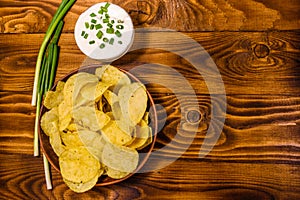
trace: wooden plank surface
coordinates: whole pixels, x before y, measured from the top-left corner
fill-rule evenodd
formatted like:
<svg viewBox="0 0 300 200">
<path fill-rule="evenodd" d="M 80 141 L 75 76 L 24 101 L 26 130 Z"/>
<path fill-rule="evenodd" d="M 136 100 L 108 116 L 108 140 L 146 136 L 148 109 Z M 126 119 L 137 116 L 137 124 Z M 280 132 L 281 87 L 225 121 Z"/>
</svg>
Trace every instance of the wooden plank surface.
<svg viewBox="0 0 300 200">
<path fill-rule="evenodd" d="M 299 1 L 295 0 L 205 0 L 198 1 L 192 0 L 152 0 L 148 1 L 134 0 L 127 1 L 119 0 L 112 0 L 111 2 L 118 4 L 131 14 L 136 27 L 162 27 L 182 31 L 255 31 L 278 30 L 294 30 L 300 28 L 300 17 L 299 13 L 300 5 Z M 0 32 L 11 33 L 45 32 L 57 7 L 59 6 L 60 0 L 49 1 L 45 0 L 38 1 L 0 0 L 1 9 L 0 20 Z M 89 0 L 85 1 L 77 1 L 66 17 L 66 26 L 65 31 L 70 32 L 74 30 L 75 23 L 79 15 L 87 8 L 96 3 L 103 1 Z"/>
<path fill-rule="evenodd" d="M 30 105 L 36 57 L 46 29 L 61 0 L 22 1 L 18 0 L 0 0 L 0 199 L 206 199 L 278 199 L 295 200 L 300 199 L 300 118 L 300 28 L 299 1 L 263 0 L 152 0 L 148 1 L 134 0 L 127 1 L 115 0 L 111 1 L 125 8 L 134 20 L 135 28 L 166 28 L 178 31 L 202 46 L 212 58 L 222 79 L 222 83 L 206 83 L 205 79 L 187 59 L 171 51 L 154 48 L 138 48 L 148 40 L 156 44 L 161 42 L 160 36 L 180 43 L 182 39 L 177 31 L 157 32 L 136 35 L 133 48 L 138 47 L 113 64 L 128 70 L 140 65 L 152 63 L 160 64 L 176 71 L 192 86 L 195 94 L 188 93 L 178 80 L 177 75 L 171 76 L 158 67 L 150 68 L 139 74 L 143 80 L 155 80 L 147 86 L 156 103 L 161 105 L 159 118 L 161 129 L 154 149 L 162 152 L 145 164 L 145 169 L 162 165 L 172 159 L 177 160 L 161 169 L 136 175 L 121 183 L 105 187 L 97 187 L 83 194 L 77 194 L 68 189 L 58 172 L 52 170 L 53 190 L 47 190 L 44 178 L 42 158 L 33 157 L 33 131 L 35 115 L 35 108 Z M 77 1 L 66 17 L 64 31 L 59 42 L 61 48 L 56 81 L 72 70 L 90 62 L 77 47 L 73 35 L 74 25 L 80 13 L 99 0 Z M 215 126 L 223 128 L 216 144 L 208 144 L 206 148 L 214 147 L 205 158 L 199 158 L 199 151 L 206 137 L 214 137 L 207 132 L 213 117 L 213 112 L 218 114 Z M 193 54 L 195 49 L 192 43 L 182 44 L 182 54 L 187 55 Z M 176 92 L 161 84 L 168 82 L 174 84 Z M 218 89 L 219 84 L 224 84 L 226 99 L 222 98 L 225 92 Z M 172 147 L 163 149 L 172 141 Z M 179 102 L 177 94 L 184 96 Z M 217 77 L 212 77 L 212 82 L 218 81 Z M 224 127 L 220 120 L 225 117 Z M 187 143 L 193 135 L 192 144 Z"/>
</svg>

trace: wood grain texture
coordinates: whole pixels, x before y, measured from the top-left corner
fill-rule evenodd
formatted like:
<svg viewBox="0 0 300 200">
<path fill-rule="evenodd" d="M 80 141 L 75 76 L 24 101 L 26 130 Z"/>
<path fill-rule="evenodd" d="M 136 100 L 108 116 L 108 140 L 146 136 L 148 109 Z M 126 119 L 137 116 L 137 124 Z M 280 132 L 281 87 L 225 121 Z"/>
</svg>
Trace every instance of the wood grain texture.
<svg viewBox="0 0 300 200">
<path fill-rule="evenodd" d="M 29 1 L 17 0 L 0 0 L 0 199 L 126 199 L 187 199 L 214 200 L 225 199 L 236 200 L 259 199 L 300 200 L 300 32 L 300 2 L 295 0 L 168 0 L 115 0 L 109 1 L 124 7 L 130 14 L 136 28 L 151 28 L 156 27 L 172 29 L 183 32 L 157 31 L 150 33 L 137 32 L 133 47 L 137 49 L 128 53 L 113 64 L 127 70 L 146 64 L 148 68 L 142 72 L 135 71 L 141 80 L 150 82 L 147 86 L 156 103 L 160 105 L 158 112 L 160 130 L 155 147 L 157 153 L 144 166 L 144 170 L 165 164 L 164 168 L 149 172 L 135 175 L 121 183 L 105 187 L 96 187 L 84 194 L 76 194 L 65 185 L 59 173 L 52 169 L 53 190 L 47 190 L 44 177 L 42 157 L 33 157 L 33 131 L 35 115 L 35 108 L 31 106 L 31 97 L 36 58 L 46 30 L 61 0 L 33 0 Z M 80 13 L 93 4 L 100 1 L 90 0 L 82 1 L 78 0 L 66 16 L 64 30 L 59 42 L 61 48 L 56 80 L 61 78 L 70 71 L 94 62 L 86 58 L 76 46 L 73 34 L 74 25 Z M 187 57 L 197 55 L 195 46 L 182 38 L 181 34 L 199 44 L 205 49 L 217 66 L 217 70 L 208 66 L 204 71 L 211 72 L 209 81 L 188 61 Z M 139 48 L 147 42 L 157 44 L 161 43 L 161 38 L 165 38 L 172 48 L 168 51 L 157 48 Z M 223 127 L 217 142 L 204 144 L 205 138 L 216 138 L 216 133 L 208 131 L 213 121 L 215 128 Z M 214 147 L 206 157 L 199 158 L 200 147 L 207 149 Z M 222 98 L 224 94 L 217 86 L 221 84 L 217 78 L 219 72 L 225 88 L 226 99 Z M 170 74 L 153 64 L 159 64 L 177 72 Z M 193 88 L 194 94 L 187 92 L 186 82 Z M 184 56 L 180 56 L 174 52 L 179 47 Z M 221 120 L 225 115 L 224 127 Z"/>
<path fill-rule="evenodd" d="M 193 161 L 193 165 L 191 168 L 191 162 L 184 159 L 180 159 L 163 169 L 145 174 L 137 174 L 125 181 L 115 185 L 103 187 L 96 187 L 85 193 L 81 194 L 77 194 L 71 191 L 63 182 L 60 176 L 56 171 L 52 171 L 52 176 L 54 188 L 52 191 L 48 191 L 45 186 L 42 168 L 42 160 L 28 155 L 6 155 L 5 157 L 1 153 L 0 160 L 1 186 L 0 191 L 2 199 L 107 199 L 188 199 L 232 199 L 236 200 L 249 199 L 278 199 L 287 200 L 299 198 L 299 184 L 300 186 L 299 166 L 293 166 L 286 164 L 269 164 L 253 163 L 249 164 L 243 163 L 233 163 L 229 165 L 227 162 L 206 162 L 201 160 Z M 4 161 L 6 164 L 4 171 L 3 166 Z M 222 179 L 219 178 L 222 173 Z M 284 178 L 281 177 L 284 173 Z"/>
<path fill-rule="evenodd" d="M 299 44 L 300 38 L 299 32 L 275 32 L 263 33 L 259 32 L 249 33 L 232 32 L 210 33 L 203 33 L 196 32 L 192 33 L 187 33 L 186 36 L 192 38 L 195 42 L 199 42 L 212 58 L 218 68 L 225 86 L 226 94 L 279 94 L 295 95 L 299 94 L 300 76 L 299 66 L 300 60 Z M 1 76 L 0 85 L 8 92 L 16 91 L 20 92 L 32 90 L 32 84 L 37 53 L 43 38 L 43 34 L 27 34 L 15 35 L 2 34 L 0 37 L 0 66 Z M 183 58 L 173 53 L 155 49 L 142 49 L 130 52 L 114 64 L 123 64 L 125 68 L 140 63 L 157 63 L 171 67 L 183 75 L 195 89 L 197 93 L 207 94 L 208 90 L 203 78 L 195 68 Z M 57 78 L 61 78 L 65 74 L 85 64 L 87 61 L 76 45 L 73 34 L 63 34 L 60 39 L 61 53 L 59 60 L 59 64 Z M 174 32 L 157 32 L 146 35 L 155 42 L 156 38 L 163 34 L 175 41 L 181 38 Z M 145 35 L 141 34 L 137 34 L 134 43 L 135 46 L 144 43 Z M 188 46 L 182 50 L 187 54 L 192 51 Z M 266 55 L 263 50 L 267 49 Z M 152 73 L 151 68 L 148 73 Z"/>
<path fill-rule="evenodd" d="M 300 28 L 300 17 L 299 13 L 300 5 L 299 1 L 291 0 L 284 1 L 280 0 L 203 0 L 199 1 L 191 0 L 149 0 L 151 1 L 135 0 L 126 1 L 118 0 L 112 0 L 111 2 L 121 6 L 130 13 L 136 27 L 162 27 L 182 31 L 250 31 L 281 30 L 295 30 Z M 48 1 L 44 0 L 40 1 L 20 1 L 0 0 L 0 32 L 5 33 L 24 33 L 45 32 L 61 0 Z M 66 17 L 66 26 L 65 31 L 69 32 L 73 31 L 75 23 L 79 15 L 90 6 L 101 1 L 91 0 L 86 1 L 77 1 Z"/>
</svg>

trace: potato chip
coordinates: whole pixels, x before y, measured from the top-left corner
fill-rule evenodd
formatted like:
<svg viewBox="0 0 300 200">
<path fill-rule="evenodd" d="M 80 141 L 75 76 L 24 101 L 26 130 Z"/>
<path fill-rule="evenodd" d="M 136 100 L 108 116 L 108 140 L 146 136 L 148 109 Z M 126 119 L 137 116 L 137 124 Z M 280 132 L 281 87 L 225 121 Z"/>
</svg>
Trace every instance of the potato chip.
<svg viewBox="0 0 300 200">
<path fill-rule="evenodd" d="M 148 138 L 148 137 L 152 137 L 150 132 L 151 130 L 148 126 L 144 120 L 142 120 L 140 124 L 141 125 L 137 125 L 135 131 L 136 133 L 135 138 L 131 144 L 126 146 L 128 146 L 130 148 L 136 149 L 141 147 L 142 146 L 147 142 Z"/>
<path fill-rule="evenodd" d="M 67 101 L 63 101 L 60 105 L 59 103 L 58 110 L 59 126 L 59 131 L 63 131 L 68 127 L 72 120 L 71 111 L 71 107 L 65 102 Z"/>
<path fill-rule="evenodd" d="M 116 102 L 118 101 L 118 96 L 116 94 L 109 90 L 106 90 L 103 94 L 103 95 L 107 101 L 110 106 L 111 106 Z"/>
<path fill-rule="evenodd" d="M 100 127 L 97 120 L 96 109 L 93 107 L 86 106 L 82 106 L 82 107 L 77 108 L 72 111 L 72 115 L 75 122 L 77 124 L 81 125 L 81 126 L 91 130 L 93 131 L 97 131 L 100 130 Z"/>
<path fill-rule="evenodd" d="M 80 138 L 79 137 L 78 132 L 76 131 L 69 131 L 69 130 L 66 132 L 60 132 L 60 135 L 63 143 L 67 148 L 71 148 L 81 146 L 83 146 L 83 144 Z"/>
<path fill-rule="evenodd" d="M 137 151 L 133 149 L 127 147 L 115 145 L 108 143 L 106 143 L 103 149 L 102 160 L 103 164 L 112 169 L 124 172 L 128 172 L 129 173 L 133 172 L 136 168 L 138 164 L 139 156 Z"/>
<path fill-rule="evenodd" d="M 97 175 L 95 175 L 92 179 L 86 182 L 80 182 L 78 183 L 70 181 L 64 178 L 63 179 L 63 180 L 69 188 L 73 191 L 78 193 L 82 193 L 87 191 L 93 188 L 96 184 L 98 180 L 99 176 Z"/>
<path fill-rule="evenodd" d="M 98 82 L 98 83 L 95 89 L 94 98 L 96 102 L 98 102 L 104 93 L 111 85 L 112 84 L 108 83 Z"/>
<path fill-rule="evenodd" d="M 62 102 L 64 98 L 63 93 L 63 91 L 65 83 L 59 80 L 56 86 L 56 90 L 54 91 L 47 91 L 45 97 L 43 101 L 44 106 L 49 109 L 56 107 L 60 104 L 61 100 Z"/>
<path fill-rule="evenodd" d="M 78 134 L 81 141 L 90 153 L 99 161 L 101 160 L 102 153 L 105 142 L 106 143 L 101 134 L 97 132 L 86 130 L 88 129 L 83 129 L 78 131 Z"/>
<path fill-rule="evenodd" d="M 101 129 L 106 125 L 109 123 L 110 119 L 110 117 L 108 115 L 101 111 L 97 110 L 95 110 L 97 119 L 97 122 L 100 129 Z"/>
<path fill-rule="evenodd" d="M 100 67 L 95 70 L 95 75 L 101 80 L 103 74 L 106 69 L 112 65 L 104 65 Z"/>
<path fill-rule="evenodd" d="M 98 77 L 94 75 L 88 73 L 82 72 L 78 73 L 73 75 L 66 81 L 63 93 L 64 94 L 64 98 L 68 104 L 69 105 L 73 105 L 74 102 L 81 90 L 81 88 L 87 84 L 92 83 L 97 83 L 98 81 Z"/>
<path fill-rule="evenodd" d="M 59 156 L 65 151 L 65 147 L 62 143 L 62 142 L 58 128 L 59 127 L 56 127 L 56 131 L 53 131 L 49 137 L 49 140 L 53 150 L 57 156 Z"/>
<path fill-rule="evenodd" d="M 50 136 L 53 132 L 57 131 L 58 123 L 58 108 L 56 107 L 46 112 L 45 112 L 41 118 L 41 127 L 44 132 L 47 136 Z"/>
<path fill-rule="evenodd" d="M 124 117 L 129 120 L 132 124 L 132 125 L 136 125 L 143 117 L 147 107 L 147 101 L 148 99 L 147 94 L 144 87 L 141 83 L 136 82 L 129 85 L 123 86 L 120 90 L 118 94 L 120 103 L 121 110 Z"/>
<path fill-rule="evenodd" d="M 100 165 L 99 161 L 92 156 L 85 147 L 81 146 L 80 147 L 67 149 L 61 154 L 59 158 L 59 162 L 61 173 L 64 179 L 66 179 L 72 182 L 79 183 L 84 183 L 89 181 L 95 177 L 95 176 L 99 176 L 99 173 Z"/>
<path fill-rule="evenodd" d="M 103 135 L 104 139 L 113 144 L 120 145 L 124 145 L 131 141 L 132 139 L 131 135 L 130 135 L 125 132 L 121 130 L 116 121 L 112 120 L 101 130 L 101 131 Z"/>
<path fill-rule="evenodd" d="M 108 176 L 114 179 L 119 179 L 123 178 L 131 173 L 127 172 L 124 172 L 120 171 L 107 167 L 106 170 Z"/>
<path fill-rule="evenodd" d="M 110 65 L 104 70 L 103 74 L 102 72 L 101 80 L 102 82 L 107 83 L 112 83 L 110 84 L 115 85 L 122 82 L 128 82 L 128 79 L 130 83 L 130 81 L 126 74 L 125 74 L 117 68 Z"/>
</svg>

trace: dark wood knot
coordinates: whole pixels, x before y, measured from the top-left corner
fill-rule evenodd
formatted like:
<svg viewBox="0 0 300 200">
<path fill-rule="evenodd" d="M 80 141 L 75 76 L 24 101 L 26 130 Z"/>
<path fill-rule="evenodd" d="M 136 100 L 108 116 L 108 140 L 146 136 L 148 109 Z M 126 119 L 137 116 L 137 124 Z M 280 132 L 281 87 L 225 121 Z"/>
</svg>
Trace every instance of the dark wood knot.
<svg viewBox="0 0 300 200">
<path fill-rule="evenodd" d="M 256 56 L 256 57 L 260 58 L 264 58 L 268 56 L 270 54 L 270 50 L 268 46 L 264 44 L 257 44 L 254 48 L 254 53 Z"/>
<path fill-rule="evenodd" d="M 128 12 L 132 19 L 134 25 L 140 25 L 147 22 L 147 21 L 151 15 L 151 13 L 152 9 L 150 4 L 146 1 L 137 1 L 135 2 L 136 4 L 132 7 L 136 7 L 134 9 L 130 9 Z"/>
<path fill-rule="evenodd" d="M 195 110 L 190 110 L 189 112 L 188 110 L 187 117 L 187 121 L 191 123 L 196 123 L 200 121 L 201 117 L 201 113 L 199 111 Z"/>
</svg>

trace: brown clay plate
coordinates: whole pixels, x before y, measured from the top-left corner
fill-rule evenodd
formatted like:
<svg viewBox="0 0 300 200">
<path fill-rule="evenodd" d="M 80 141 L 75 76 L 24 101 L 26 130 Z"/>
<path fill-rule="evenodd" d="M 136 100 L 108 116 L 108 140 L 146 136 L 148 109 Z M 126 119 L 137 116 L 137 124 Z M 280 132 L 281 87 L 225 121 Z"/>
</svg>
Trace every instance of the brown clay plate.
<svg viewBox="0 0 300 200">
<path fill-rule="evenodd" d="M 157 113 L 155 108 L 153 99 L 147 90 L 148 99 L 148 103 L 147 110 L 148 112 L 151 106 L 151 110 L 149 113 L 149 117 L 150 125 L 152 129 L 152 143 L 138 152 L 143 153 L 144 157 L 140 157 L 139 163 L 135 171 L 131 173 L 125 177 L 120 179 L 114 179 L 107 176 L 101 176 L 98 180 L 96 186 L 104 186 L 113 184 L 118 183 L 127 179 L 140 170 L 144 166 L 150 155 L 154 147 L 156 139 L 157 127 L 158 127 L 157 120 Z M 40 145 L 43 152 L 47 158 L 52 167 L 60 173 L 58 157 L 53 150 L 51 146 L 49 141 L 49 137 L 44 133 L 39 124 L 39 135 Z M 89 65 L 91 66 L 81 67 L 80 70 L 75 70 L 69 73 L 60 80 L 65 82 L 70 76 L 79 72 L 86 72 L 94 74 L 96 68 L 101 67 L 98 65 Z M 133 81 L 142 82 L 138 78 L 123 69 L 120 68 L 118 69 L 128 75 L 129 78 Z M 42 116 L 48 109 L 42 105 L 41 110 L 40 116 Z M 55 84 L 51 90 L 55 90 L 57 84 Z"/>
</svg>

